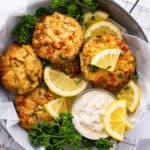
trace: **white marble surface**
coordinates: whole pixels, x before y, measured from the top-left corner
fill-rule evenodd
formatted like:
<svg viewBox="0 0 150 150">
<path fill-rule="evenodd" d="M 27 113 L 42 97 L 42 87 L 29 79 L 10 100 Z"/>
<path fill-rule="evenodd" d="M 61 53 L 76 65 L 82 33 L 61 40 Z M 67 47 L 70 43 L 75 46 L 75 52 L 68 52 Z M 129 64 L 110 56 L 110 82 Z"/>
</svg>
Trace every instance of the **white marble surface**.
<svg viewBox="0 0 150 150">
<path fill-rule="evenodd" d="M 139 5 L 144 6 L 142 7 L 150 8 L 150 0 L 140 0 L 138 4 Z M 135 4 L 136 0 L 114 0 L 119 3 L 126 2 L 126 1 L 133 4 L 134 2 Z"/>
<path fill-rule="evenodd" d="M 138 5 L 133 11 L 131 14 L 140 25 L 147 36 L 149 41 L 150 41 L 150 0 L 140 0 Z M 128 11 L 132 8 L 133 5 L 136 0 L 115 0 L 115 1 Z"/>
</svg>

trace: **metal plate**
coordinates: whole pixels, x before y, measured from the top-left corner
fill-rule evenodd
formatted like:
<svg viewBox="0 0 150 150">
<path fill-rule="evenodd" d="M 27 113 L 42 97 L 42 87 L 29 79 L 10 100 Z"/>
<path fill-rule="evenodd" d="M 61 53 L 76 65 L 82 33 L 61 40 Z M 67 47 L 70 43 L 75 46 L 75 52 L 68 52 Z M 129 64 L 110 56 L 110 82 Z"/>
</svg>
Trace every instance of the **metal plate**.
<svg viewBox="0 0 150 150">
<path fill-rule="evenodd" d="M 103 10 L 109 13 L 111 18 L 127 29 L 128 33 L 139 37 L 144 40 L 148 42 L 148 40 L 142 29 L 139 25 L 129 13 L 119 5 L 115 2 L 111 0 L 97 0 L 98 5 L 99 9 Z"/>
</svg>

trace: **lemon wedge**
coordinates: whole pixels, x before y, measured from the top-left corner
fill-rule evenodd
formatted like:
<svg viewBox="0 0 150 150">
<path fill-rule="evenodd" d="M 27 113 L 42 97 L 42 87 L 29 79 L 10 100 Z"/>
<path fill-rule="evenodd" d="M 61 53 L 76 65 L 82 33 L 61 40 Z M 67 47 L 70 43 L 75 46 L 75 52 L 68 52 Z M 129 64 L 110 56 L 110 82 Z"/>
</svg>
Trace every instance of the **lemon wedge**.
<svg viewBox="0 0 150 150">
<path fill-rule="evenodd" d="M 44 105 L 44 107 L 51 117 L 56 118 L 61 113 L 69 112 L 71 108 L 72 101 L 68 99 L 63 98 L 60 98 L 53 100 L 49 102 L 49 103 Z"/>
<path fill-rule="evenodd" d="M 125 124 L 126 126 L 126 131 L 130 131 L 128 130 L 132 129 L 132 125 L 129 120 L 128 117 Z"/>
<path fill-rule="evenodd" d="M 92 25 L 95 23 L 99 22 L 104 21 L 108 18 L 109 14 L 103 11 L 97 11 L 94 13 L 89 12 L 84 14 L 83 27 L 84 30 L 86 30 Z"/>
<path fill-rule="evenodd" d="M 120 99 L 125 99 L 127 103 L 127 107 L 130 112 L 135 112 L 139 105 L 140 101 L 140 90 L 138 86 L 135 82 L 131 80 L 127 86 L 118 93 L 117 97 Z"/>
<path fill-rule="evenodd" d="M 121 53 L 121 50 L 119 49 L 108 49 L 106 50 L 101 51 L 96 55 L 94 56 L 91 62 L 91 64 L 97 66 L 98 68 L 105 69 L 108 71 L 109 71 L 113 72 L 115 69 L 115 67 L 118 61 L 120 53 Z"/>
<path fill-rule="evenodd" d="M 87 82 L 82 79 L 78 78 L 72 78 L 65 74 L 65 73 L 55 70 L 50 67 L 46 67 L 44 71 L 44 80 L 50 90 L 56 94 L 64 97 L 72 97 L 77 95 L 86 89 L 87 85 Z"/>
<path fill-rule="evenodd" d="M 85 39 L 87 39 L 91 37 L 100 36 L 104 35 L 105 34 L 111 34 L 116 36 L 121 39 L 122 39 L 122 34 L 119 28 L 112 23 L 107 21 L 101 21 L 103 22 L 99 22 L 94 24 L 86 31 L 85 35 Z"/>
<path fill-rule="evenodd" d="M 104 127 L 107 133 L 113 138 L 119 141 L 123 141 L 124 139 L 124 135 L 126 128 L 127 116 L 126 101 L 124 100 L 117 100 L 111 104 L 110 105 L 106 110 L 105 114 L 104 115 Z"/>
</svg>

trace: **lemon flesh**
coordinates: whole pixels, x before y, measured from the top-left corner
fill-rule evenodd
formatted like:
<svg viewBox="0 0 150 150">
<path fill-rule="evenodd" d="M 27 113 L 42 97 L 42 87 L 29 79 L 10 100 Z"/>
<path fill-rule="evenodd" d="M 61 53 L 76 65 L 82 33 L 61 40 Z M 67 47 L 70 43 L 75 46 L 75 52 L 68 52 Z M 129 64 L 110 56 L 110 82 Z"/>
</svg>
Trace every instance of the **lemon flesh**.
<svg viewBox="0 0 150 150">
<path fill-rule="evenodd" d="M 80 78 L 72 78 L 65 74 L 65 73 L 55 70 L 50 67 L 46 67 L 44 71 L 44 80 L 50 90 L 56 94 L 57 94 L 64 97 L 70 97 L 75 96 L 82 92 L 82 91 L 86 89 L 87 85 L 87 82 Z"/>
<path fill-rule="evenodd" d="M 49 102 L 49 103 L 44 105 L 45 110 L 46 110 L 51 117 L 54 118 L 58 117 L 60 113 L 62 113 L 69 112 L 71 108 L 72 102 L 72 100 L 67 99 L 63 98 L 60 98 L 53 100 Z"/>
<path fill-rule="evenodd" d="M 107 21 L 101 21 L 103 22 L 99 22 L 94 24 L 86 31 L 85 35 L 85 39 L 86 39 L 97 36 L 101 36 L 106 34 L 110 34 L 116 36 L 121 39 L 122 39 L 122 34 L 119 28 L 112 23 Z"/>
<path fill-rule="evenodd" d="M 130 122 L 128 118 L 127 119 L 125 124 L 126 126 L 126 131 L 128 131 L 132 129 L 132 124 Z"/>
<path fill-rule="evenodd" d="M 118 93 L 117 97 L 120 99 L 125 99 L 127 103 L 127 107 L 130 112 L 135 112 L 137 109 L 139 105 L 140 101 L 140 90 L 139 88 L 134 81 L 130 81 L 128 85 Z"/>
<path fill-rule="evenodd" d="M 113 138 L 119 141 L 123 141 L 124 139 L 123 137 L 125 133 L 127 121 L 127 119 L 126 102 L 125 100 L 118 100 L 114 102 L 108 107 L 108 108 L 105 113 L 104 118 L 104 127 L 107 133 Z"/>
<path fill-rule="evenodd" d="M 91 64 L 97 66 L 98 68 L 105 69 L 108 71 L 109 71 L 113 72 L 115 69 L 115 67 L 118 61 L 121 51 L 120 49 L 108 49 L 106 50 L 101 51 L 96 55 L 94 56 L 91 62 Z"/>
<path fill-rule="evenodd" d="M 84 14 L 83 29 L 86 30 L 92 25 L 95 23 L 99 22 L 104 21 L 108 18 L 109 14 L 103 11 L 97 11 L 94 13 L 89 12 L 85 14 Z"/>
</svg>

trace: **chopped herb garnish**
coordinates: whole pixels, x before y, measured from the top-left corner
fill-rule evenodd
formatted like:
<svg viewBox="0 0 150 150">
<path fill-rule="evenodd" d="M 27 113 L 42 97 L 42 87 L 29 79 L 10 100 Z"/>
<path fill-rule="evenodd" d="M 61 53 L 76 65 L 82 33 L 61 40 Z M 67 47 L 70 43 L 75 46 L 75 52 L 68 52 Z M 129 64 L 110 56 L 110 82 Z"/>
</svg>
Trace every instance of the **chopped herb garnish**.
<svg viewBox="0 0 150 150">
<path fill-rule="evenodd" d="M 127 90 L 129 89 L 129 86 L 125 86 L 124 89 Z"/>
<path fill-rule="evenodd" d="M 133 80 L 138 80 L 139 79 L 139 75 L 137 74 L 136 73 L 133 77 Z"/>
<path fill-rule="evenodd" d="M 90 72 L 96 72 L 99 68 L 97 66 L 89 64 L 88 67 Z"/>
<path fill-rule="evenodd" d="M 44 81 L 43 81 L 39 83 L 39 87 L 42 88 L 46 88 L 47 87 Z"/>
<path fill-rule="evenodd" d="M 92 20 L 94 21 L 96 19 L 95 16 L 92 16 L 91 19 Z"/>
<path fill-rule="evenodd" d="M 113 66 L 109 66 L 105 69 L 108 70 Z"/>
<path fill-rule="evenodd" d="M 61 55 L 60 54 L 60 58 L 64 61 L 67 61 L 68 59 L 68 57 Z"/>
<path fill-rule="evenodd" d="M 122 79 L 123 78 L 123 74 L 121 73 L 120 73 L 116 76 L 118 76 L 118 78 Z"/>
<path fill-rule="evenodd" d="M 77 84 L 81 83 L 82 79 L 83 78 L 79 78 L 74 80 L 76 84 Z"/>
<path fill-rule="evenodd" d="M 53 95 L 55 99 L 60 98 L 60 96 L 58 95 L 53 93 Z"/>
<path fill-rule="evenodd" d="M 84 24 L 84 25 L 87 30 L 90 26 L 90 22 L 89 24 L 88 22 Z"/>
<path fill-rule="evenodd" d="M 49 66 L 52 67 L 52 65 L 49 61 L 41 59 L 43 66 L 45 67 Z"/>
</svg>

